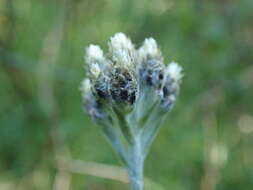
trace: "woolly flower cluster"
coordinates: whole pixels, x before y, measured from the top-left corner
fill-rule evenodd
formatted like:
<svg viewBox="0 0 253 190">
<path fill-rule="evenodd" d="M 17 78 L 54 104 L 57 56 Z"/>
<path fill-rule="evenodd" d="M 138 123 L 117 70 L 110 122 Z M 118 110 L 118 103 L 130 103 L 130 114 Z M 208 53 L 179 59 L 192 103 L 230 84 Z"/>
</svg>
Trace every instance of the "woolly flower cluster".
<svg viewBox="0 0 253 190">
<path fill-rule="evenodd" d="M 143 190 L 143 175 L 144 161 L 150 146 L 162 122 L 175 103 L 176 98 L 179 92 L 179 87 L 182 76 L 182 69 L 177 63 L 173 62 L 165 66 L 162 55 L 155 40 L 152 38 L 145 39 L 141 47 L 137 49 L 126 35 L 122 33 L 117 33 L 109 40 L 109 52 L 105 55 L 98 45 L 91 45 L 86 48 L 85 57 L 87 72 L 87 78 L 84 79 L 81 85 L 81 90 L 85 107 L 88 113 L 101 128 L 113 147 L 118 153 L 121 159 L 127 168 L 130 181 L 133 190 Z"/>
<path fill-rule="evenodd" d="M 101 119 L 106 116 L 104 108 L 107 104 L 113 105 L 117 107 L 121 106 L 122 109 L 129 109 L 132 105 L 132 108 L 139 97 L 144 95 L 141 91 L 145 88 L 149 88 L 153 90 L 158 97 L 158 101 L 161 107 L 164 111 L 170 110 L 173 106 L 179 90 L 179 86 L 182 76 L 182 68 L 177 63 L 173 62 L 165 66 L 162 55 L 155 40 L 152 38 L 145 39 L 143 45 L 137 50 L 130 39 L 124 33 L 116 33 L 109 41 L 109 52 L 106 57 L 100 47 L 96 45 L 91 45 L 86 48 L 85 59 L 88 69 L 88 78 L 84 79 L 81 86 L 81 89 L 86 108 L 89 114 L 95 119 Z M 147 104 L 151 102 L 141 102 Z M 147 97 L 150 94 L 146 94 Z"/>
</svg>

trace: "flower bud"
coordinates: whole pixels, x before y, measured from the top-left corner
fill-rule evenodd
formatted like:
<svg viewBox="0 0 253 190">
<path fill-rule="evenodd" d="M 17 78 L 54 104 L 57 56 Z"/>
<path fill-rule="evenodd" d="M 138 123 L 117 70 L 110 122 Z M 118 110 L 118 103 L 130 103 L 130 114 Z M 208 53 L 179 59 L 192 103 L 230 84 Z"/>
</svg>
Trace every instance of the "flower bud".
<svg viewBox="0 0 253 190">
<path fill-rule="evenodd" d="M 135 185 L 136 178 L 135 174 L 141 174 L 141 171 L 136 172 L 136 168 L 142 170 L 142 165 L 147 154 L 150 146 L 160 126 L 166 115 L 173 107 L 179 92 L 179 88 L 182 76 L 182 69 L 177 63 L 173 62 L 166 66 L 163 61 L 163 57 L 154 38 L 147 38 L 139 49 L 136 50 L 130 39 L 123 33 L 117 33 L 109 40 L 109 53 L 105 58 L 103 52 L 98 45 L 90 45 L 86 50 L 85 60 L 88 68 L 88 79 L 84 79 L 81 85 L 82 95 L 86 110 L 93 120 L 100 126 L 104 133 L 120 156 L 122 160 L 126 165 L 129 172 L 130 181 Z"/>
<path fill-rule="evenodd" d="M 182 71 L 182 67 L 180 67 L 176 62 L 172 62 L 167 66 L 166 71 L 170 77 L 176 81 L 180 81 L 183 76 Z"/>
<path fill-rule="evenodd" d="M 111 38 L 109 44 L 109 51 L 112 57 L 112 61 L 117 65 L 123 67 L 132 67 L 135 65 L 133 64 L 134 58 L 134 50 L 135 52 L 134 46 L 131 41 L 131 40 L 127 38 L 125 34 L 121 33 L 117 33 L 112 37 Z"/>
</svg>

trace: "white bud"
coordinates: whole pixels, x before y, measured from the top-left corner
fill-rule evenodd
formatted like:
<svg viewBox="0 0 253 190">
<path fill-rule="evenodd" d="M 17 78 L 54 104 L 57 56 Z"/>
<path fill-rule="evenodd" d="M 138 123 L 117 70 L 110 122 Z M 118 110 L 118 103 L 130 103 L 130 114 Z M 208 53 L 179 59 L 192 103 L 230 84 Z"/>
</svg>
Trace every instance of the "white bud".
<svg viewBox="0 0 253 190">
<path fill-rule="evenodd" d="M 111 38 L 109 44 L 109 50 L 112 56 L 113 62 L 114 60 L 117 64 L 121 64 L 121 66 L 130 66 L 132 65 L 134 50 L 134 46 L 131 41 L 132 40 L 128 39 L 124 33 L 117 33 L 112 37 Z"/>
<path fill-rule="evenodd" d="M 123 33 L 117 33 L 112 37 L 111 38 L 109 43 L 109 47 L 113 49 L 112 50 L 124 49 L 132 51 L 134 48 L 134 46 L 129 38 L 127 38 L 127 36 Z"/>
<path fill-rule="evenodd" d="M 100 76 L 101 70 L 98 64 L 96 63 L 94 63 L 90 65 L 90 73 L 95 77 L 93 78 L 98 78 L 99 74 Z"/>
<path fill-rule="evenodd" d="M 166 69 L 166 73 L 173 79 L 176 81 L 180 81 L 183 76 L 182 71 L 182 67 L 180 66 L 175 62 L 171 62 L 167 67 Z"/>
<path fill-rule="evenodd" d="M 82 96 L 85 100 L 86 98 L 91 91 L 91 83 L 89 79 L 87 78 L 85 79 L 81 82 L 81 84 L 80 89 L 82 93 Z"/>
<path fill-rule="evenodd" d="M 99 61 L 103 61 L 105 59 L 103 55 L 103 51 L 101 49 L 98 45 L 94 45 L 93 44 L 89 45 L 86 49 L 85 60 L 87 64 L 91 64 Z"/>
<path fill-rule="evenodd" d="M 153 57 L 160 56 L 160 52 L 156 42 L 153 38 L 146 38 L 142 46 L 139 48 L 138 53 L 141 60 L 141 61 L 145 60 L 148 56 Z"/>
</svg>

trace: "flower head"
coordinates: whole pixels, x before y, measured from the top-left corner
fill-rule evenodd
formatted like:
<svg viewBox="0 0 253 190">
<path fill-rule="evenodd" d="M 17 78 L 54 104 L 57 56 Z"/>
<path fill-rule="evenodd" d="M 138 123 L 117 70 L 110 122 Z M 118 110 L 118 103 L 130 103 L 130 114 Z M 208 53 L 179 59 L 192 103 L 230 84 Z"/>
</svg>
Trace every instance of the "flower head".
<svg viewBox="0 0 253 190">
<path fill-rule="evenodd" d="M 109 105 L 113 107 L 120 107 L 121 110 L 127 110 L 136 108 L 136 102 L 139 104 L 146 104 L 151 102 L 144 102 L 143 97 L 150 96 L 151 94 L 145 94 L 144 89 L 148 90 L 152 93 L 155 98 L 153 104 L 160 104 L 160 109 L 164 111 L 169 110 L 173 107 L 177 95 L 179 90 L 179 86 L 182 76 L 182 68 L 177 63 L 173 62 L 166 66 L 164 64 L 162 55 L 155 40 L 152 38 L 146 38 L 142 46 L 138 49 L 136 49 L 129 38 L 124 33 L 117 33 L 109 40 L 109 53 L 107 57 L 105 57 L 100 47 L 96 45 L 91 45 L 86 48 L 85 60 L 88 68 L 89 86 L 86 79 L 83 83 L 90 88 L 90 96 L 92 95 L 96 102 L 100 102 L 101 106 L 101 112 L 107 112 L 105 107 Z M 82 92 L 87 94 L 88 89 L 83 87 Z M 89 101 L 87 98 L 84 101 L 86 105 Z"/>
<path fill-rule="evenodd" d="M 99 46 L 91 44 L 87 49 L 86 47 L 86 54 L 85 58 L 86 60 L 84 61 L 91 63 L 95 63 L 103 60 L 104 59 L 103 55 L 103 51 L 101 50 Z"/>
<path fill-rule="evenodd" d="M 85 100 L 87 96 L 91 93 L 91 84 L 90 79 L 86 78 L 81 82 L 81 84 L 80 91 L 81 89 L 83 99 Z"/>
<path fill-rule="evenodd" d="M 130 39 L 124 33 L 116 33 L 110 40 L 108 44 L 109 48 L 109 52 L 106 57 L 98 45 L 91 45 L 86 48 L 85 60 L 88 75 L 81 85 L 81 89 L 86 110 L 89 114 L 102 128 L 104 132 L 125 163 L 129 168 L 133 168 L 132 162 L 137 158 L 143 160 L 147 153 L 151 143 L 161 123 L 166 116 L 168 111 L 174 106 L 179 90 L 182 77 L 182 69 L 175 61 L 165 66 L 162 54 L 156 42 L 153 38 L 146 38 L 140 48 L 136 49 Z M 136 151 L 136 146 L 140 155 L 135 155 Z M 130 170 L 130 174 L 135 173 Z"/>
<path fill-rule="evenodd" d="M 149 57 L 161 57 L 161 54 L 158 48 L 156 41 L 152 38 L 146 38 L 144 41 L 144 42 L 141 48 L 139 48 L 138 53 L 139 53 L 139 57 L 144 61 Z"/>
<path fill-rule="evenodd" d="M 109 46 L 109 52 L 111 56 L 112 61 L 114 62 L 116 66 L 121 67 L 133 67 L 134 65 L 134 55 L 135 51 L 134 46 L 131 41 L 125 34 L 121 33 L 116 33 L 110 40 L 108 44 Z"/>
<path fill-rule="evenodd" d="M 175 62 L 171 62 L 167 67 L 167 71 L 169 76 L 174 80 L 176 81 L 180 81 L 181 80 L 183 76 L 182 72 L 182 68 Z"/>
</svg>

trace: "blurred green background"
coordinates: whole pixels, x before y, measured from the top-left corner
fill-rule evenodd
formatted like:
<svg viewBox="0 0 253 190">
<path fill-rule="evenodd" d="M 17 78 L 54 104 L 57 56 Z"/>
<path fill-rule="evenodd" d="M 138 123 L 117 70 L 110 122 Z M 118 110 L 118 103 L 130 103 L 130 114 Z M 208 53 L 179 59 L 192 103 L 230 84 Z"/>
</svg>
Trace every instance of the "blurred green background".
<svg viewBox="0 0 253 190">
<path fill-rule="evenodd" d="M 148 189 L 193 190 L 246 190 L 253 189 L 253 38 L 253 0 L 247 0 L 47 0 L 0 0 L 0 174 L 0 190 L 43 190 L 47 189 L 62 190 L 125 190 L 129 189 L 128 185 L 119 181 L 120 173 L 106 166 L 111 165 L 121 166 L 119 159 L 98 129 L 83 111 L 79 89 L 80 83 L 84 76 L 83 61 L 84 47 L 91 43 L 100 44 L 106 51 L 108 38 L 117 32 L 125 32 L 138 47 L 146 37 L 154 37 L 158 42 L 167 62 L 174 60 L 183 66 L 185 75 L 180 95 L 175 107 L 164 124 L 152 147 L 151 151 L 146 161 L 145 174 L 155 185 Z M 106 179 L 115 174 L 115 179 Z"/>
</svg>

